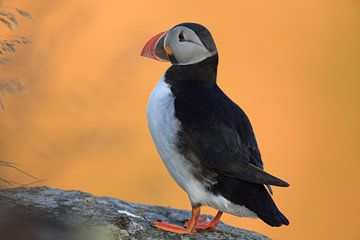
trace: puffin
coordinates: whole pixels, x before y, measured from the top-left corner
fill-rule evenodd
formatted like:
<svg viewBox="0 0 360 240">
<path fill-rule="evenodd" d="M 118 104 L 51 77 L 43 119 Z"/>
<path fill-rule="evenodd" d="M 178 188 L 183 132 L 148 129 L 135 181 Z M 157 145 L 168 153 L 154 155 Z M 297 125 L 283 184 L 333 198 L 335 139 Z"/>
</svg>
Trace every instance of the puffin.
<svg viewBox="0 0 360 240">
<path fill-rule="evenodd" d="M 259 218 L 270 226 L 277 227 L 290 224 L 288 220 L 277 207 L 273 199 L 271 186 L 288 187 L 289 184 L 265 171 L 259 149 L 252 126 L 245 112 L 222 91 L 217 83 L 218 52 L 212 36 L 207 28 L 197 23 L 186 22 L 176 25 L 169 30 L 158 34 L 151 38 L 144 46 L 140 56 L 171 63 L 151 93 L 147 107 L 147 117 L 148 127 L 158 152 L 167 169 L 175 181 L 187 194 L 191 204 L 191 217 L 181 226 L 161 221 L 154 221 L 153 226 L 163 230 L 180 234 L 193 234 L 198 230 L 212 230 L 216 228 L 223 213 L 226 213 L 241 217 Z M 200 216 L 200 210 L 202 206 L 208 206 L 219 211 L 212 220 Z"/>
</svg>

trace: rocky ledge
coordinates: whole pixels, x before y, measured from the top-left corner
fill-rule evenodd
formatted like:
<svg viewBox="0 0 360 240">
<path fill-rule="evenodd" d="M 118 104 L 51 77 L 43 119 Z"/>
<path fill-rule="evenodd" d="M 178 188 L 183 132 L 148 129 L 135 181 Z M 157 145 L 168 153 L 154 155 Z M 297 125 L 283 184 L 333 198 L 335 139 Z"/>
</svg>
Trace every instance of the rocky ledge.
<svg viewBox="0 0 360 240">
<path fill-rule="evenodd" d="M 190 215 L 189 211 L 164 207 L 135 204 L 108 197 L 97 197 L 90 194 L 78 191 L 67 191 L 46 187 L 35 187 L 33 188 L 17 188 L 0 190 L 0 239 L 15 240 L 104 240 L 135 239 L 229 239 L 252 240 L 269 240 L 269 238 L 254 232 L 240 229 L 221 223 L 215 231 L 200 231 L 190 236 L 183 236 L 159 230 L 152 227 L 152 221 L 160 220 L 182 225 Z"/>
</svg>

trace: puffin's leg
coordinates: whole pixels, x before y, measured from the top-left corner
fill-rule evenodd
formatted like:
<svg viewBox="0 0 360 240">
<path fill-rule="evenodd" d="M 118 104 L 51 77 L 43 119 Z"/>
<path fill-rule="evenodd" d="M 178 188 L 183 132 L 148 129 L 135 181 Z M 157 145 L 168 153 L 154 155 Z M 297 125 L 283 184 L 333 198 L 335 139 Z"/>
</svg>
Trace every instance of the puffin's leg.
<svg viewBox="0 0 360 240">
<path fill-rule="evenodd" d="M 212 221 L 210 221 L 210 219 L 206 217 L 205 218 L 199 217 L 196 223 L 195 228 L 195 229 L 200 230 L 206 230 L 215 229 L 223 213 L 224 212 L 219 211 L 218 212 Z M 187 226 L 189 221 L 186 221 L 184 225 L 186 228 Z"/>
<path fill-rule="evenodd" d="M 210 223 L 206 224 L 196 225 L 195 228 L 197 230 L 211 230 L 215 229 L 218 224 L 221 217 L 223 213 L 224 212 L 219 211 L 218 212 L 214 218 Z"/>
<path fill-rule="evenodd" d="M 196 207 L 198 208 L 192 208 L 192 214 L 187 227 L 186 228 L 184 227 L 159 221 L 155 221 L 153 225 L 155 227 L 163 230 L 180 234 L 191 234 L 195 233 L 195 225 L 198 218 L 200 214 L 200 207 Z"/>
</svg>

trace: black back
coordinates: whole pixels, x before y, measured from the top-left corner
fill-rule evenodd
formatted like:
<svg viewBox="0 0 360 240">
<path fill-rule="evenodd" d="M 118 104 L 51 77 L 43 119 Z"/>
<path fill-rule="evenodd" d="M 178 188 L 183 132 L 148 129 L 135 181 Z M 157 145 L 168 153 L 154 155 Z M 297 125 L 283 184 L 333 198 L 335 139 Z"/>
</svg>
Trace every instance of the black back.
<svg viewBox="0 0 360 240">
<path fill-rule="evenodd" d="M 191 163 L 194 168 L 193 173 L 199 180 L 205 183 L 215 183 L 208 186 L 208 190 L 221 195 L 236 204 L 245 206 L 256 213 L 265 222 L 273 226 L 278 226 L 289 223 L 278 209 L 263 184 L 270 184 L 266 182 L 258 181 L 257 176 L 262 174 L 263 165 L 253 130 L 250 122 L 244 111 L 225 95 L 216 83 L 218 56 L 215 55 L 195 64 L 185 65 L 172 65 L 165 74 L 165 80 L 170 86 L 175 98 L 175 116 L 181 123 L 181 129 L 178 133 L 179 138 L 177 144 L 178 149 Z M 250 166 L 254 166 L 261 170 L 253 172 L 253 168 L 247 168 Z"/>
<path fill-rule="evenodd" d="M 166 71 L 165 80 L 170 86 L 175 98 L 175 104 L 176 116 L 182 124 L 183 132 L 179 133 L 182 137 L 182 143 L 186 145 L 186 148 L 190 147 L 189 151 L 195 152 L 200 155 L 205 152 L 216 152 L 215 157 L 219 154 L 224 154 L 229 156 L 236 155 L 240 151 L 245 151 L 250 158 L 248 160 L 259 168 L 263 168 L 260 152 L 258 148 L 255 136 L 250 122 L 243 110 L 239 107 L 225 95 L 216 83 L 218 59 L 218 55 L 215 55 L 197 64 L 185 65 L 173 65 Z M 190 144 L 197 135 L 202 141 L 197 144 Z M 239 142 L 243 149 L 239 149 Z M 207 137 L 204 135 L 212 135 Z"/>
</svg>

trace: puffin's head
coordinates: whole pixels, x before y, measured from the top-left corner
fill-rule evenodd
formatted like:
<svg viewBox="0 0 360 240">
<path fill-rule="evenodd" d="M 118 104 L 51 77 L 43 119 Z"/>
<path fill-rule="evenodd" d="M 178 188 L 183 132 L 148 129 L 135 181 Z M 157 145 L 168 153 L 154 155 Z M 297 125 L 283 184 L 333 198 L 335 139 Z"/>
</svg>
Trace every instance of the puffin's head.
<svg viewBox="0 0 360 240">
<path fill-rule="evenodd" d="M 217 54 L 216 46 L 210 32 L 202 25 L 194 23 L 182 23 L 165 32 L 160 33 L 151 38 L 146 44 L 141 52 L 141 56 L 152 58 L 161 61 L 169 61 L 175 65 L 186 65 L 200 62 L 207 58 Z"/>
</svg>

